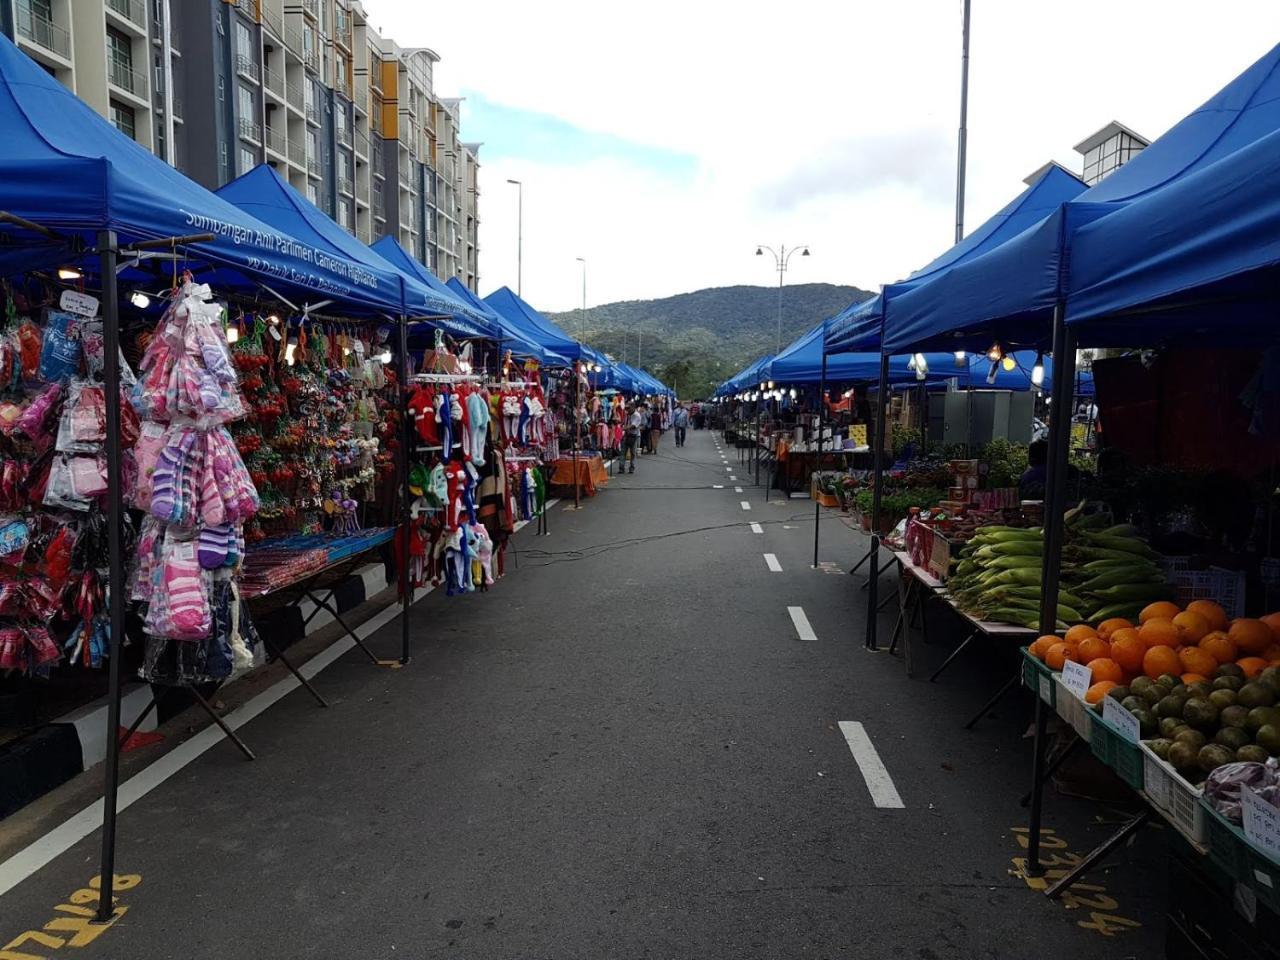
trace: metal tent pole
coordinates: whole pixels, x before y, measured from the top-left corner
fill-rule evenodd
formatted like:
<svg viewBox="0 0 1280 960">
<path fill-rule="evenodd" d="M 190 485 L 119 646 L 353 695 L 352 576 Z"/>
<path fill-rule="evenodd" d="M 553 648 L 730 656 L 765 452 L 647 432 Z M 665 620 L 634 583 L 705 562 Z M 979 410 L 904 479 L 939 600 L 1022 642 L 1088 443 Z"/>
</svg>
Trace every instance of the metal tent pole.
<svg viewBox="0 0 1280 960">
<path fill-rule="evenodd" d="M 108 481 L 108 527 L 109 549 L 108 605 L 110 618 L 108 727 L 104 776 L 103 822 L 99 900 L 95 920 L 105 923 L 112 918 L 115 848 L 119 779 L 121 688 L 121 653 L 125 628 L 125 568 L 122 537 L 123 504 L 121 486 L 119 324 L 117 277 L 117 238 L 114 231 L 102 231 L 97 238 L 101 270 L 106 408 L 106 445 Z"/>
<path fill-rule="evenodd" d="M 877 620 L 879 575 L 880 519 L 884 448 L 886 428 L 889 356 L 881 353 L 877 403 L 877 417 L 873 458 L 873 491 L 871 544 L 869 554 L 870 566 L 868 584 L 866 635 L 865 645 L 867 650 L 877 650 Z"/>
<path fill-rule="evenodd" d="M 821 367 L 818 400 L 818 437 L 817 456 L 815 464 L 815 473 L 821 470 L 824 433 L 824 422 L 826 390 L 827 356 L 824 348 Z M 816 495 L 817 490 L 811 475 L 810 490 L 815 496 L 814 558 L 813 563 L 814 568 L 818 567 L 820 524 L 821 512 L 821 505 Z"/>
<path fill-rule="evenodd" d="M 970 31 L 970 0 L 964 0 L 963 10 L 961 98 L 957 161 L 956 219 L 955 230 L 955 242 L 959 243 L 964 237 L 964 216 L 967 150 L 967 119 Z"/>
<path fill-rule="evenodd" d="M 1039 630 L 1043 636 L 1056 632 L 1061 554 L 1065 536 L 1064 513 L 1068 452 L 1070 433 L 1070 404 L 1075 363 L 1076 335 L 1065 323 L 1063 302 L 1055 306 L 1053 324 L 1053 371 L 1044 512 L 1044 546 Z M 1039 862 L 1040 828 L 1043 799 L 1047 706 L 1037 693 L 1036 700 L 1032 795 L 1030 807 L 1027 868 L 1030 873 L 1039 874 L 1042 869 Z"/>
<path fill-rule="evenodd" d="M 411 511 L 408 479 L 410 470 L 409 457 L 414 435 L 411 421 L 408 415 L 408 362 L 407 317 L 401 313 L 398 326 L 398 362 L 399 400 L 402 419 L 401 448 L 397 473 L 400 484 L 400 512 L 401 544 L 399 560 L 399 584 L 402 605 L 401 628 L 401 654 L 399 662 L 402 666 L 409 663 L 410 631 L 409 627 L 410 609 L 413 602 L 411 580 L 409 574 L 411 526 Z"/>
<path fill-rule="evenodd" d="M 757 487 L 760 483 L 760 437 L 761 415 L 761 406 L 762 400 L 757 394 L 755 417 L 755 434 L 753 440 L 753 449 L 755 460 L 755 478 L 754 482 Z"/>
<path fill-rule="evenodd" d="M 579 456 L 580 434 L 580 419 L 578 415 L 578 406 L 580 398 L 580 376 L 579 363 L 575 363 L 573 368 L 574 384 L 574 397 L 572 414 L 574 425 L 574 450 L 573 459 L 574 481 L 574 501 L 575 509 L 580 509 Z"/>
</svg>

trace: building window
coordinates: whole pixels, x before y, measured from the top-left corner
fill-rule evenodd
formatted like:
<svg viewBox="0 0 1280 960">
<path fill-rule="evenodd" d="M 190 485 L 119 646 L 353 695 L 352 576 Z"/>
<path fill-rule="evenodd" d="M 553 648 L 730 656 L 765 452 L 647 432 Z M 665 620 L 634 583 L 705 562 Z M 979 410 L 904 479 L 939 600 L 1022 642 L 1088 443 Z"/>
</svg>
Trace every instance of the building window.
<svg viewBox="0 0 1280 960">
<path fill-rule="evenodd" d="M 143 90 L 137 89 L 140 85 L 135 82 L 133 71 L 133 63 L 132 40 L 128 35 L 113 27 L 106 27 L 106 42 L 109 77 L 114 84 L 133 93 L 141 95 Z"/>
<path fill-rule="evenodd" d="M 339 224 L 345 229 L 352 230 L 351 213 L 351 204 L 345 199 L 339 198 L 337 203 L 338 217 Z"/>
<path fill-rule="evenodd" d="M 118 130 L 131 138 L 135 138 L 135 114 L 134 109 L 111 100 L 110 105 L 110 120 Z"/>
<path fill-rule="evenodd" d="M 318 204 L 318 190 L 314 182 L 308 181 L 306 188 L 306 195 L 308 200 L 313 204 Z"/>
<path fill-rule="evenodd" d="M 246 173 L 253 169 L 257 164 L 257 158 L 254 152 L 247 148 L 242 146 L 239 151 L 240 174 Z"/>
<path fill-rule="evenodd" d="M 340 179 L 351 180 L 351 156 L 344 151 L 338 151 L 338 174 Z"/>
<path fill-rule="evenodd" d="M 256 61 L 251 32 L 249 26 L 242 20 L 236 17 L 235 24 L 236 53 L 241 56 Z"/>
<path fill-rule="evenodd" d="M 242 84 L 238 84 L 237 87 L 239 115 L 241 119 L 253 123 L 257 121 L 256 101 L 253 90 Z"/>
</svg>

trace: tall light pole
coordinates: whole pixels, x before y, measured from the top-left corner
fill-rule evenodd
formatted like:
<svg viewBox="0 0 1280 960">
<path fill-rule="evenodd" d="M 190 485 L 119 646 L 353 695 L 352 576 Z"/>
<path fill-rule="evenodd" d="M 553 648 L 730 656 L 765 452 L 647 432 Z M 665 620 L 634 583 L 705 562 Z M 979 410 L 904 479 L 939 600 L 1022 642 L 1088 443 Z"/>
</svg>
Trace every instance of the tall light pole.
<svg viewBox="0 0 1280 960">
<path fill-rule="evenodd" d="M 517 246 L 517 295 L 522 297 L 522 218 L 523 196 L 523 185 L 521 181 L 509 178 L 506 183 L 518 186 L 518 223 Z"/>
<path fill-rule="evenodd" d="M 958 139 L 955 243 L 962 241 L 964 233 L 964 207 L 967 151 L 967 111 L 968 87 L 970 23 L 970 0 L 963 1 L 961 98 L 959 134 Z"/>
<path fill-rule="evenodd" d="M 774 258 L 779 280 L 777 306 L 777 345 L 775 354 L 781 351 L 782 301 L 782 294 L 784 278 L 791 256 L 800 251 L 802 256 L 808 257 L 810 253 L 807 245 L 794 246 L 790 250 L 783 244 L 777 250 L 765 245 L 758 245 L 755 256 L 762 256 L 766 249 Z"/>
<path fill-rule="evenodd" d="M 582 300 L 580 324 L 580 340 L 585 343 L 586 282 L 587 266 L 586 259 L 582 257 L 577 257 L 576 260 L 582 264 Z"/>
</svg>

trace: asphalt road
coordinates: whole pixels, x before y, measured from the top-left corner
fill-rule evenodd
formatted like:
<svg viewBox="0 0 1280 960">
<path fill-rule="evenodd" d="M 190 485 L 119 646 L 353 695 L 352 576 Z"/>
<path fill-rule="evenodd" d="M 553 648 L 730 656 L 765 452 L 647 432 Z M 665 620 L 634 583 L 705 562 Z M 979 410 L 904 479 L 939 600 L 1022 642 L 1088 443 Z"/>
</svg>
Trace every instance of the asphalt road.
<svg viewBox="0 0 1280 960">
<path fill-rule="evenodd" d="M 259 755 L 253 764 L 222 742 L 124 811 L 116 872 L 142 877 L 119 897 L 129 912 L 84 948 L 19 945 L 34 957 L 187 958 L 612 958 L 1144 958 L 1161 956 L 1164 837 L 1149 829 L 1065 903 L 1050 903 L 1013 872 L 1026 813 L 1017 800 L 1029 782 L 1028 697 L 1013 693 L 972 732 L 960 726 L 1013 669 L 1009 651 L 968 651 L 936 684 L 905 678 L 900 659 L 862 650 L 865 595 L 845 572 L 865 544 L 828 509 L 821 512 L 823 569 L 813 569 L 814 506 L 807 500 L 766 502 L 730 449 L 723 463 L 711 433 L 691 431 L 685 449 L 670 442 L 577 511 L 563 502 L 553 510 L 548 538 L 519 533 L 507 577 L 485 596 L 429 596 L 414 609 L 412 664 L 399 671 L 374 669 L 358 653 L 345 656 L 316 679 L 331 710 L 295 691 L 241 730 Z M 0 943 L 46 924 L 96 870 L 96 833 L 0 898 Z M 1116 808 L 1050 794 L 1045 815 L 1053 854 L 1084 853 L 1113 827 Z M 840 722 L 860 722 L 902 806 L 877 806 Z M 399 639 L 395 621 L 374 638 L 372 646 L 390 656 Z M 946 643 L 920 648 L 922 669 L 946 656 Z M 802 640 L 790 608 L 801 607 L 814 635 Z M 940 642 L 950 627 L 936 610 L 930 632 Z"/>
</svg>

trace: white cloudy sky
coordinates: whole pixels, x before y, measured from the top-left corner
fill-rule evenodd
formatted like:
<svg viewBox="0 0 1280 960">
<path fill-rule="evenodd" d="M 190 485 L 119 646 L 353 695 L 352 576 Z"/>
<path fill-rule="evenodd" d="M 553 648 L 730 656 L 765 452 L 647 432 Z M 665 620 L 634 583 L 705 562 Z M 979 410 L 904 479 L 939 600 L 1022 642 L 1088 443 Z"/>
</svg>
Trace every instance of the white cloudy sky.
<svg viewBox="0 0 1280 960">
<path fill-rule="evenodd" d="M 472 0 L 449 15 L 418 0 L 364 0 L 373 23 L 404 46 L 425 45 L 438 51 L 437 93 L 464 96 L 463 138 L 482 140 L 481 291 L 516 283 L 516 196 L 506 178 L 524 180 L 524 296 L 543 310 L 569 309 L 581 302 L 579 255 L 588 258 L 588 303 L 653 297 L 717 285 L 777 282 L 769 257 L 753 258 L 756 243 L 810 243 L 813 256 L 793 261 L 787 282 L 828 281 L 876 288 L 919 267 L 949 245 L 954 231 L 955 148 L 959 93 L 961 0 L 657 0 L 627 5 L 595 0 Z M 1280 41 L 1280 4 L 1272 0 L 973 0 L 966 223 L 974 227 L 1023 189 L 1021 179 L 1051 157 L 1079 172 L 1073 144 L 1114 118 L 1153 139 Z"/>
</svg>

